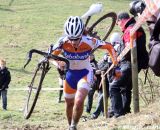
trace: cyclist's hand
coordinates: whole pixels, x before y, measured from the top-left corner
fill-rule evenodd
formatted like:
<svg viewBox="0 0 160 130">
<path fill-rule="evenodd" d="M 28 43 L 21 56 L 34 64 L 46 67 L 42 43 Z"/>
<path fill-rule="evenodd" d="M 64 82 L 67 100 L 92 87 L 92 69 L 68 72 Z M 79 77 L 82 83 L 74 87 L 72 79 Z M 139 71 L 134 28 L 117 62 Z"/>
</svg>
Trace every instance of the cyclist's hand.
<svg viewBox="0 0 160 130">
<path fill-rule="evenodd" d="M 67 64 L 63 61 L 58 61 L 58 68 L 62 70 L 64 70 L 66 65 Z"/>
<path fill-rule="evenodd" d="M 114 66 L 117 66 L 118 65 L 118 61 L 117 60 L 113 62 Z"/>
</svg>

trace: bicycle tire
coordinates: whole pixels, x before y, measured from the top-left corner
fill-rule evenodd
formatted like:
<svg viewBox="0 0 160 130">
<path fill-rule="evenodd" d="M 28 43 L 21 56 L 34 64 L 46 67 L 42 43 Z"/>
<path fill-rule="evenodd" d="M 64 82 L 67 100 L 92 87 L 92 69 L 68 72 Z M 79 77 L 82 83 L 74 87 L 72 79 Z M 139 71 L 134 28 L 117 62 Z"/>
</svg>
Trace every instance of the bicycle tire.
<svg viewBox="0 0 160 130">
<path fill-rule="evenodd" d="M 105 36 L 104 34 L 103 38 L 99 38 L 104 41 L 105 41 L 112 31 L 116 23 L 117 16 L 116 13 L 112 12 L 108 13 L 99 18 L 98 20 L 89 27 L 88 32 L 89 35 L 94 37 L 94 33 L 93 35 L 94 31 L 94 28 L 96 28 L 96 26 L 102 22 L 104 20 L 111 18 L 112 20 L 112 22 L 107 32 L 105 32 Z M 98 31 L 96 34 L 96 36 L 98 32 L 99 33 Z"/>
<path fill-rule="evenodd" d="M 47 65 L 43 62 L 39 64 L 38 64 L 33 76 L 33 77 L 30 84 L 29 83 L 28 89 L 29 87 L 27 99 L 24 109 L 24 117 L 25 119 L 29 119 L 31 115 L 32 114 L 37 102 L 38 96 L 39 98 L 39 93 L 40 93 L 43 81 L 46 74 L 48 72 L 46 68 L 50 65 L 47 64 Z M 36 78 L 37 76 L 39 80 L 38 83 L 37 88 L 35 87 L 33 86 L 36 81 L 34 80 L 38 80 Z M 34 89 L 36 88 L 36 91 L 34 95 L 33 94 L 33 99 L 30 98 L 32 98 L 31 96 L 34 92 L 33 88 Z M 40 71 L 41 71 L 39 75 L 38 72 Z"/>
</svg>

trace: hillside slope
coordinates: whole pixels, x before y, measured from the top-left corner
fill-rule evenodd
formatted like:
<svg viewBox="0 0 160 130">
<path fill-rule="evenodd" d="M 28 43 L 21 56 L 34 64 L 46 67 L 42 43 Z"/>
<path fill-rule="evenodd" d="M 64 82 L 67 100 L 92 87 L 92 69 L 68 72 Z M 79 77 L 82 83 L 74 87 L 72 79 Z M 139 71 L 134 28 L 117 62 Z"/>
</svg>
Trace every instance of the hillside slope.
<svg viewBox="0 0 160 130">
<path fill-rule="evenodd" d="M 85 124 L 81 122 L 79 126 L 80 129 L 78 130 L 160 130 L 160 102 L 158 99 L 157 101 L 151 104 L 145 108 L 142 108 L 142 109 L 139 113 L 135 114 L 132 113 L 125 116 L 120 117 L 116 119 L 114 118 L 109 119 L 105 119 L 102 117 L 99 118 L 95 120 L 87 120 Z"/>
<path fill-rule="evenodd" d="M 145 108 L 142 108 L 140 112 L 136 114 L 131 113 L 121 117 L 117 118 L 110 118 L 106 119 L 103 117 L 101 115 L 98 119 L 94 120 L 89 119 L 89 117 L 84 119 L 82 117 L 78 125 L 78 130 L 160 130 L 160 102 L 158 99 L 157 101 L 151 104 Z M 13 127 L 12 126 L 13 130 L 68 130 L 67 121 L 65 118 L 61 118 L 61 120 L 58 119 L 54 119 L 54 121 L 46 124 L 43 124 L 43 120 L 40 124 L 40 122 L 35 125 L 28 124 L 24 125 L 20 128 Z M 85 116 L 85 113 L 84 114 Z"/>
</svg>

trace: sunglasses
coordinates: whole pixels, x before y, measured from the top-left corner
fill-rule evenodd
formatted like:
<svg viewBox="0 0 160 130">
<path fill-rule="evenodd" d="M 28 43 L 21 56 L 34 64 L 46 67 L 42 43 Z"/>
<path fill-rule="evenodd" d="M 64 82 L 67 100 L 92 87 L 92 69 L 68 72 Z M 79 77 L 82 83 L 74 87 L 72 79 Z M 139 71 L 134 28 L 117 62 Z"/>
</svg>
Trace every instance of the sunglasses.
<svg viewBox="0 0 160 130">
<path fill-rule="evenodd" d="M 77 41 L 81 38 L 77 38 L 75 39 L 68 39 L 71 41 Z"/>
<path fill-rule="evenodd" d="M 73 38 L 67 38 L 71 41 L 77 41 L 81 38 L 71 39 Z"/>
</svg>

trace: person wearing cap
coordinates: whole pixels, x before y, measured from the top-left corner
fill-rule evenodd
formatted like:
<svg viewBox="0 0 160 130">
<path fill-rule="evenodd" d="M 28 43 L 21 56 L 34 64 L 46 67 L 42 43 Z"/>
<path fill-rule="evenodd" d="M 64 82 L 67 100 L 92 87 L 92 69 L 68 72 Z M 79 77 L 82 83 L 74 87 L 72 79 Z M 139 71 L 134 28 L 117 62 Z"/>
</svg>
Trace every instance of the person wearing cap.
<svg viewBox="0 0 160 130">
<path fill-rule="evenodd" d="M 146 47 L 146 35 L 143 28 L 141 27 L 136 31 L 135 36 L 136 34 L 136 41 L 137 53 L 138 67 L 138 71 L 139 73 L 141 69 L 146 69 L 148 66 L 148 58 L 149 60 L 148 53 Z M 129 45 L 130 43 L 130 32 L 136 22 L 134 18 L 135 17 L 130 17 L 128 13 L 126 12 L 119 12 L 117 16 L 117 24 L 120 28 L 123 33 L 122 38 L 123 41 L 125 46 Z M 126 60 L 131 61 L 130 51 L 125 57 Z"/>
<path fill-rule="evenodd" d="M 124 65 L 121 69 L 123 68 L 124 73 L 122 73 L 122 79 L 120 83 L 121 84 L 123 84 L 124 89 L 121 89 L 121 93 L 124 93 L 125 95 L 122 100 L 122 103 L 119 103 L 118 97 L 114 100 L 115 102 L 114 107 L 118 106 L 123 109 L 120 109 L 119 112 L 117 108 L 117 112 L 121 115 L 132 112 L 131 111 L 130 105 L 131 103 L 131 95 L 132 85 L 131 68 L 131 56 L 130 51 L 124 56 L 123 60 L 125 64 Z M 142 27 L 141 27 L 136 31 L 135 35 L 136 35 L 135 43 L 136 41 L 137 54 L 138 68 L 138 72 L 142 71 L 140 70 L 143 69 L 147 69 L 148 67 L 148 59 L 149 61 L 148 53 L 146 49 L 146 35 Z M 136 22 L 134 18 L 129 16 L 130 15 L 126 12 L 119 12 L 117 16 L 117 24 L 120 28 L 123 33 L 122 36 L 122 40 L 124 44 L 124 47 L 128 46 L 130 43 L 130 32 Z M 113 96 L 114 98 L 118 95 L 115 94 L 117 91 L 113 89 L 112 91 L 115 91 Z M 121 64 L 122 65 L 123 61 Z M 116 100 L 117 98 L 117 102 Z M 120 95 L 119 96 L 120 98 Z"/>
<path fill-rule="evenodd" d="M 7 110 L 7 92 L 8 86 L 11 80 L 10 72 L 9 71 L 6 66 L 6 61 L 4 59 L 0 59 L 0 99 L 2 95 L 2 106 L 3 110 Z"/>
</svg>

